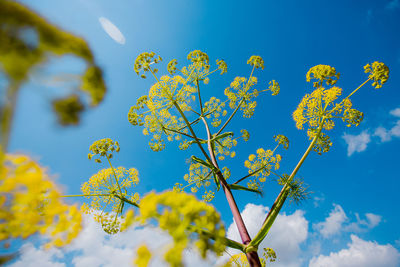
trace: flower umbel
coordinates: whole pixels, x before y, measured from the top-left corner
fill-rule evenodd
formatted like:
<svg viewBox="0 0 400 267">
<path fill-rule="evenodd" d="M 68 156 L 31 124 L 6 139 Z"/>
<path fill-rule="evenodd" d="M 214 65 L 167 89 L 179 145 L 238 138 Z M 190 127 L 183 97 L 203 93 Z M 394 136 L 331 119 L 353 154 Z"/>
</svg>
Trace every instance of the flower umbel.
<svg viewBox="0 0 400 267">
<path fill-rule="evenodd" d="M 364 66 L 365 73 L 370 73 L 369 78 L 373 79 L 372 87 L 373 86 L 377 89 L 381 88 L 384 83 L 388 80 L 389 76 L 389 68 L 383 63 L 375 61 L 371 64 L 368 64 Z"/>
</svg>

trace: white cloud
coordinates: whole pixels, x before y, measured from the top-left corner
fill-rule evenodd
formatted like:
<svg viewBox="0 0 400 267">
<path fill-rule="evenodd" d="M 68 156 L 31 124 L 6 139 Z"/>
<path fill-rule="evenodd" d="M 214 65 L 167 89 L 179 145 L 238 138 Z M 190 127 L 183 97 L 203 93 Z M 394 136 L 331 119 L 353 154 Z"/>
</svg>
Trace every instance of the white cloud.
<svg viewBox="0 0 400 267">
<path fill-rule="evenodd" d="M 350 156 L 355 152 L 360 152 L 364 151 L 367 147 L 367 146 L 370 141 L 370 134 L 369 134 L 365 131 L 362 132 L 362 133 L 358 135 L 354 135 L 346 134 L 346 133 L 342 136 L 348 146 L 347 153 L 348 156 Z"/>
<path fill-rule="evenodd" d="M 313 201 L 314 207 L 319 207 L 321 203 L 325 201 L 325 196 L 323 195 L 319 196 L 316 196 L 313 198 L 314 202 Z"/>
<path fill-rule="evenodd" d="M 396 108 L 396 109 L 390 111 L 390 114 L 396 117 L 400 117 L 400 108 Z"/>
<path fill-rule="evenodd" d="M 400 1 L 398 0 L 393 0 L 389 2 L 388 2 L 386 6 L 387 9 L 393 10 L 400 7 Z"/>
<path fill-rule="evenodd" d="M 313 224 L 313 229 L 323 236 L 321 237 L 328 238 L 339 234 L 342 232 L 349 232 L 356 233 L 366 231 L 371 229 L 377 226 L 381 222 L 382 216 L 371 213 L 365 213 L 365 219 L 361 219 L 358 213 L 355 214 L 356 220 L 355 222 L 350 222 L 349 219 L 341 206 L 334 204 L 334 209 L 330 212 L 328 217 L 322 222 Z"/>
<path fill-rule="evenodd" d="M 387 129 L 383 127 L 378 127 L 375 131 L 373 135 L 376 136 L 380 137 L 382 143 L 383 142 L 387 142 L 393 139 L 391 138 L 394 137 L 400 137 L 400 120 L 398 120 L 394 126 L 391 129 Z M 398 117 L 400 118 L 400 108 L 396 108 L 396 109 L 390 111 L 389 113 L 393 116 Z"/>
<path fill-rule="evenodd" d="M 115 41 L 120 44 L 125 44 L 126 41 L 124 36 L 121 32 L 111 21 L 104 17 L 100 17 L 99 20 L 100 23 L 105 32 Z"/>
<path fill-rule="evenodd" d="M 396 124 L 390 131 L 391 136 L 400 137 L 400 119 Z"/>
<path fill-rule="evenodd" d="M 57 249 L 51 249 L 47 250 L 41 249 L 37 249 L 34 245 L 30 243 L 25 243 L 21 248 L 20 258 L 15 262 L 8 266 L 11 267 L 35 267 L 39 266 L 44 267 L 64 267 L 67 265 L 61 261 L 62 255 L 61 251 Z"/>
<path fill-rule="evenodd" d="M 380 245 L 375 242 L 365 241 L 355 235 L 351 235 L 351 243 L 348 244 L 348 248 L 335 253 L 331 253 L 327 256 L 321 255 L 317 257 L 314 257 L 310 260 L 309 267 L 327 267 L 325 266 L 334 267 L 374 267 L 378 266 L 395 267 L 400 264 L 400 253 L 392 246 L 390 244 L 386 245 Z"/>
<path fill-rule="evenodd" d="M 380 137 L 381 141 L 382 142 L 386 142 L 391 140 L 391 136 L 390 131 L 389 132 L 386 128 L 382 127 L 378 127 L 378 129 L 377 127 L 373 135 L 373 136 L 377 136 Z"/>
<path fill-rule="evenodd" d="M 273 248 L 277 255 L 277 260 L 273 265 L 277 267 L 282 266 L 292 267 L 301 266 L 302 261 L 300 257 L 300 245 L 307 240 L 308 232 L 308 222 L 304 216 L 304 211 L 298 210 L 289 216 L 284 213 L 278 215 L 267 236 L 259 246 L 259 251 L 262 256 L 263 247 L 268 247 Z M 254 237 L 261 227 L 262 223 L 268 212 L 269 208 L 261 205 L 247 204 L 245 208 L 241 214 L 249 232 L 250 236 Z M 232 239 L 240 242 L 240 237 L 235 223 L 232 223 L 228 229 L 227 236 Z M 238 252 L 230 250 L 231 255 Z"/>
<path fill-rule="evenodd" d="M 84 222 L 84 228 L 76 239 L 70 244 L 61 249 L 54 248 L 50 250 L 46 250 L 42 247 L 36 247 L 30 243 L 24 244 L 19 258 L 10 266 L 15 267 L 34 267 L 38 266 L 49 267 L 65 267 L 67 262 L 68 266 L 72 265 L 76 267 L 112 267 L 116 266 L 121 267 L 131 267 L 136 254 L 137 248 L 145 242 L 152 252 L 152 258 L 150 266 L 157 267 L 169 266 L 163 260 L 163 256 L 168 244 L 171 242 L 171 238 L 165 233 L 158 228 L 150 226 L 142 227 L 133 227 L 124 232 L 113 235 L 109 235 L 104 232 L 99 224 L 86 215 Z M 184 252 L 184 260 L 188 266 L 207 266 L 216 261 L 215 255 L 210 255 L 207 261 L 202 260 L 196 251 L 192 250 L 188 250 Z"/>
<path fill-rule="evenodd" d="M 351 232 L 360 232 L 364 231 L 369 230 L 377 226 L 381 221 L 382 217 L 378 215 L 370 213 L 365 213 L 366 220 L 360 218 L 359 214 L 357 213 L 355 214 L 357 221 L 349 224 L 344 227 L 344 231 Z"/>
<path fill-rule="evenodd" d="M 313 225 L 313 228 L 319 232 L 324 238 L 328 238 L 334 235 L 339 233 L 341 231 L 343 223 L 348 219 L 344 211 L 340 205 L 338 205 L 334 204 L 334 209 L 330 212 L 328 217 L 326 218 L 324 222 L 321 222 Z"/>
</svg>

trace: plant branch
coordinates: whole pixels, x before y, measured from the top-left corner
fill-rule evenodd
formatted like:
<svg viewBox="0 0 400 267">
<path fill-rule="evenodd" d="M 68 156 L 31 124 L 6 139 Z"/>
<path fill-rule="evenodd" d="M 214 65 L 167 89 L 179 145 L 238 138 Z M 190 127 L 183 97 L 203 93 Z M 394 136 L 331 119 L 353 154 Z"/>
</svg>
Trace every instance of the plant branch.
<svg viewBox="0 0 400 267">
<path fill-rule="evenodd" d="M 208 139 L 208 148 L 212 163 L 216 169 L 216 174 L 224 190 L 225 195 L 232 213 L 242 241 L 245 246 L 250 243 L 251 239 L 243 220 L 232 193 L 224 177 L 220 170 L 217 162 L 215 156 L 212 146 L 211 140 L 212 136 L 207 123 L 203 116 L 201 118 L 206 128 Z M 257 251 L 250 251 L 246 253 L 250 266 L 261 266 L 261 263 L 257 253 Z"/>
<path fill-rule="evenodd" d="M 290 183 L 293 179 L 309 154 L 320 135 L 326 118 L 324 117 L 321 121 L 317 133 L 310 144 L 300 160 L 292 172 L 287 181 L 285 185 L 278 196 L 270 210 L 260 230 L 249 244 L 249 246 L 256 247 L 259 245 L 266 236 L 275 220 L 283 205 L 289 193 L 290 189 Z"/>
</svg>

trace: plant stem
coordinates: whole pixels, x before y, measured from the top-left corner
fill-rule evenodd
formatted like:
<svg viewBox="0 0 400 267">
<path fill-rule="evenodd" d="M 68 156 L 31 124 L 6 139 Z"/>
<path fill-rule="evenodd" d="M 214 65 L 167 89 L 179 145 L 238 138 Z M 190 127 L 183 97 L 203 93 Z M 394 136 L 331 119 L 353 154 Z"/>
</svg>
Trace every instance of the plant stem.
<svg viewBox="0 0 400 267">
<path fill-rule="evenodd" d="M 202 117 L 203 114 L 203 106 L 201 98 L 200 90 L 199 86 L 199 82 L 197 78 L 196 80 L 197 89 L 198 93 L 198 97 L 200 106 L 200 111 Z"/>
<path fill-rule="evenodd" d="M 177 102 L 173 100 L 173 103 L 175 107 L 176 107 L 182 118 L 183 118 L 191 133 L 199 147 L 204 156 L 206 157 L 207 161 L 211 163 L 211 161 L 208 155 L 201 144 L 201 142 L 196 135 L 188 120 L 181 109 Z"/>
<path fill-rule="evenodd" d="M 111 168 L 113 172 L 113 175 L 117 184 L 119 190 L 122 197 L 122 193 L 123 194 L 120 186 L 116 175 L 115 170 L 112 165 L 110 159 L 109 160 L 108 155 L 106 155 L 106 157 Z"/>
<path fill-rule="evenodd" d="M 6 153 L 7 152 L 10 134 L 14 113 L 16 106 L 19 89 L 20 84 L 17 82 L 12 82 L 6 90 L 6 98 L 3 105 L 0 110 L 0 153 L 2 152 Z"/>
<path fill-rule="evenodd" d="M 274 222 L 282 207 L 289 193 L 290 189 L 289 185 L 298 171 L 309 154 L 315 143 L 321 134 L 322 128 L 326 118 L 323 118 L 320 123 L 317 133 L 310 144 L 300 160 L 292 172 L 287 181 L 285 185 L 276 199 L 267 216 L 260 230 L 256 235 L 249 245 L 250 246 L 258 247 L 258 246 L 266 236 L 269 230 Z"/>
<path fill-rule="evenodd" d="M 213 240 L 215 240 L 216 239 L 214 235 L 206 230 L 199 227 L 193 225 L 189 225 L 188 228 L 189 231 L 200 233 L 204 235 Z M 240 250 L 240 251 L 244 251 L 244 245 L 228 238 L 224 237 L 225 245 L 227 245 L 229 247 Z"/>
<path fill-rule="evenodd" d="M 228 124 L 236 113 L 244 101 L 246 99 L 242 98 L 242 100 L 241 100 L 236 108 L 228 119 L 216 134 L 217 135 L 219 135 Z"/>
<path fill-rule="evenodd" d="M 233 216 L 241 238 L 243 244 L 246 245 L 250 243 L 251 239 L 248 232 L 234 198 L 232 193 L 224 177 L 220 170 L 217 162 L 215 156 L 214 152 L 212 148 L 211 139 L 212 137 L 206 120 L 202 116 L 202 120 L 205 126 L 207 131 L 208 141 L 208 149 L 211 159 L 212 163 L 216 169 L 216 174 L 222 186 L 227 200 Z M 256 251 L 246 253 L 250 266 L 261 266 L 260 260 Z"/>
</svg>

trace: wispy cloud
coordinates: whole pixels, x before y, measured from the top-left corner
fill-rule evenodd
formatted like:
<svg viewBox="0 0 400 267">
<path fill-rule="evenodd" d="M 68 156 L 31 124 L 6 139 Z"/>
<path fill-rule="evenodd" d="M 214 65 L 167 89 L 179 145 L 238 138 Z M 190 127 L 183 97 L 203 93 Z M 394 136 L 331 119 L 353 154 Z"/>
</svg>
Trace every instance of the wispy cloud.
<svg viewBox="0 0 400 267">
<path fill-rule="evenodd" d="M 367 231 L 377 226 L 381 221 L 381 216 L 371 213 L 365 213 L 365 219 L 362 219 L 358 213 L 355 213 L 356 221 L 351 221 L 346 214 L 341 206 L 334 204 L 334 207 L 329 214 L 329 216 L 322 222 L 317 223 L 313 224 L 313 229 L 319 233 L 324 238 L 329 238 L 339 234 L 343 232 L 347 232 L 356 233 Z"/>
<path fill-rule="evenodd" d="M 334 209 L 330 212 L 328 217 L 322 222 L 314 224 L 313 227 L 316 230 L 325 238 L 328 238 L 340 232 L 342 228 L 343 223 L 348 219 L 344 211 L 340 205 L 335 205 L 334 203 Z"/>
<path fill-rule="evenodd" d="M 364 151 L 367 147 L 368 143 L 371 141 L 370 136 L 370 135 L 367 131 L 363 131 L 361 134 L 357 135 L 344 134 L 342 137 L 344 139 L 348 146 L 347 153 L 348 156 L 350 156 L 355 152 L 360 152 Z"/>
<path fill-rule="evenodd" d="M 395 125 L 388 129 L 381 126 L 376 129 L 373 135 L 379 137 L 381 142 L 386 142 L 391 141 L 393 137 L 400 137 L 400 119 L 398 119 L 395 124 Z M 392 110 L 388 113 L 391 113 L 389 114 L 395 117 L 400 118 L 400 108 L 395 108 L 397 109 Z"/>
<path fill-rule="evenodd" d="M 371 137 L 379 137 L 381 143 L 392 141 L 391 140 L 396 137 L 400 137 L 400 108 L 397 108 L 390 111 L 389 114 L 393 116 L 397 119 L 391 127 L 386 128 L 382 126 L 377 127 L 373 131 L 371 136 L 366 130 L 357 135 L 344 134 L 342 137 L 348 145 L 347 150 L 347 155 L 350 156 L 356 152 L 361 152 L 367 149 L 368 144 L 371 142 Z"/>
<path fill-rule="evenodd" d="M 392 0 L 386 4 L 386 8 L 390 10 L 394 10 L 395 9 L 400 8 L 400 1 L 398 0 Z"/>
<path fill-rule="evenodd" d="M 314 257 L 310 260 L 309 267 L 323 267 L 327 266 L 334 267 L 374 267 L 378 266 L 393 267 L 399 266 L 400 260 L 400 254 L 391 244 L 384 245 L 380 245 L 375 242 L 367 241 L 360 238 L 355 235 L 351 235 L 351 243 L 347 244 L 348 248 L 340 250 L 339 252 L 332 253 L 328 256 L 322 255 Z"/>
<path fill-rule="evenodd" d="M 111 21 L 104 17 L 100 17 L 99 20 L 100 23 L 105 32 L 115 41 L 120 44 L 125 44 L 126 40 L 124 36 L 118 28 L 118 27 L 114 25 Z"/>
</svg>

